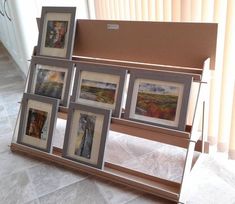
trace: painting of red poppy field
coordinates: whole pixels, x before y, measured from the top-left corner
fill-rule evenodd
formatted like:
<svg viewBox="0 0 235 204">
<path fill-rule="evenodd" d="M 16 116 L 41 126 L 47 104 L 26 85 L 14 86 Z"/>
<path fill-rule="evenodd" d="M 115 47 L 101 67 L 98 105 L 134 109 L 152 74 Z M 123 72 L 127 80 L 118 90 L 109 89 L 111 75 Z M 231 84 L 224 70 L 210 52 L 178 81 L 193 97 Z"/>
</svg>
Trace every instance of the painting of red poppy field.
<svg viewBox="0 0 235 204">
<path fill-rule="evenodd" d="M 158 84 L 152 83 L 140 83 L 138 88 L 137 101 L 136 103 L 135 114 L 154 118 L 167 120 L 172 121 L 174 121 L 176 117 L 177 107 L 180 89 L 179 91 L 179 87 L 157 83 Z"/>
</svg>

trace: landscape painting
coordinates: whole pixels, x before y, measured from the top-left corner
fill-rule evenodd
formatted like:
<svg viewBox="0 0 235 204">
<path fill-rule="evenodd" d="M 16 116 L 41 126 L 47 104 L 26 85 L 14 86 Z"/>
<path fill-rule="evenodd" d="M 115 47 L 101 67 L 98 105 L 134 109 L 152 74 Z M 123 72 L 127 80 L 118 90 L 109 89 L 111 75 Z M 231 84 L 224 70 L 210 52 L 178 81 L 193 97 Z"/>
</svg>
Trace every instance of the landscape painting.
<svg viewBox="0 0 235 204">
<path fill-rule="evenodd" d="M 34 93 L 36 94 L 54 98 L 58 99 L 62 99 L 62 95 L 63 91 L 65 76 L 65 72 L 59 71 L 50 70 L 46 69 L 38 69 L 38 71 L 36 81 L 35 89 Z"/>
<path fill-rule="evenodd" d="M 85 158 L 90 159 L 91 155 L 93 139 L 94 135 L 95 125 L 96 120 L 96 116 L 92 115 L 83 114 L 81 113 L 80 115 L 77 133 L 75 145 L 75 150 L 74 154 Z"/>
<path fill-rule="evenodd" d="M 26 135 L 29 136 L 42 140 L 46 140 L 47 139 L 48 127 L 48 119 L 47 117 L 48 113 L 44 111 L 39 110 L 31 108 L 29 108 L 28 116 L 27 120 L 26 131 Z"/>
<path fill-rule="evenodd" d="M 135 110 L 135 114 L 154 118 L 167 120 L 172 121 L 174 121 L 176 116 L 177 107 L 178 99 L 180 91 L 180 88 L 175 86 L 167 85 L 159 83 L 146 83 L 140 82 L 138 88 L 137 100 Z"/>
<path fill-rule="evenodd" d="M 48 21 L 47 23 L 47 27 L 45 43 L 45 47 L 54 48 L 64 48 L 65 46 L 65 41 L 68 25 L 68 21 Z"/>
<path fill-rule="evenodd" d="M 115 102 L 115 98 L 117 86 L 117 84 L 111 83 L 102 82 L 84 79 L 82 79 L 81 86 L 80 94 L 80 98 L 83 99 L 99 102 L 107 104 L 114 104 Z"/>
</svg>

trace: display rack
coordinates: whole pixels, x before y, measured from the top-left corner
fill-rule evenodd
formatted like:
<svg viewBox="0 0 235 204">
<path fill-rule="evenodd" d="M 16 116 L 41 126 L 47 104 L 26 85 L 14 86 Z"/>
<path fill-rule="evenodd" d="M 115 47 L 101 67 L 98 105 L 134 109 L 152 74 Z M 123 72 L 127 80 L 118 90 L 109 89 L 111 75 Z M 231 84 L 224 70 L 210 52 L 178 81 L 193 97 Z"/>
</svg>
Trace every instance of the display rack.
<svg viewBox="0 0 235 204">
<path fill-rule="evenodd" d="M 179 131 L 135 122 L 119 118 L 112 118 L 110 126 L 111 130 L 146 139 L 185 148 L 187 153 L 185 158 L 182 178 L 180 183 L 175 182 L 153 176 L 106 161 L 103 170 L 98 169 L 75 162 L 62 157 L 60 148 L 53 147 L 53 153 L 47 153 L 16 143 L 16 139 L 19 126 L 19 117 L 17 120 L 13 140 L 11 144 L 11 150 L 54 163 L 72 169 L 88 173 L 92 175 L 128 186 L 135 189 L 162 197 L 180 203 L 184 203 L 186 199 L 186 191 L 190 172 L 192 167 L 193 155 L 195 150 L 201 152 L 208 151 L 208 144 L 205 140 L 205 136 L 207 123 L 207 99 L 206 95 L 208 83 L 209 69 L 214 69 L 217 31 L 217 24 L 189 23 L 144 22 L 116 21 L 82 20 L 78 20 L 77 25 L 73 60 L 116 65 L 129 70 L 133 68 L 144 69 L 163 70 L 169 72 L 177 72 L 192 75 L 195 87 L 194 94 L 190 99 L 190 107 L 192 114 L 191 120 L 189 119 L 185 131 Z M 67 119 L 66 109 L 61 109 L 57 117 Z"/>
</svg>

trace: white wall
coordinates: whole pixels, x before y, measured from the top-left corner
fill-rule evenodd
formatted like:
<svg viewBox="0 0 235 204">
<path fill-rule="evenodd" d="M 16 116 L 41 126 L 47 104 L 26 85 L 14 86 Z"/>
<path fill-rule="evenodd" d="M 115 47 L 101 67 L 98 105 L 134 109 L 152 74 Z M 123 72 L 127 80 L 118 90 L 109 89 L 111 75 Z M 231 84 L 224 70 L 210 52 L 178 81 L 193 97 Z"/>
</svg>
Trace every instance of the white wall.
<svg viewBox="0 0 235 204">
<path fill-rule="evenodd" d="M 6 11 L 12 20 L 10 21 L 4 16 L 0 16 L 0 39 L 9 52 L 15 60 L 18 65 L 24 74 L 26 75 L 28 71 L 29 63 L 34 47 L 37 43 L 38 33 L 36 18 L 41 16 L 41 10 L 42 6 L 77 6 L 76 17 L 78 19 L 86 19 L 89 17 L 88 12 L 87 0 L 33 0 L 27 1 L 11 0 L 7 0 Z M 4 9 L 3 8 L 4 0 L 0 0 L 0 10 Z"/>
<path fill-rule="evenodd" d="M 88 4 L 87 0 L 35 0 L 38 10 L 38 17 L 40 16 L 41 12 L 41 7 L 44 6 L 75 6 L 77 7 L 76 16 L 77 19 L 87 19 L 89 18 L 88 13 Z"/>
</svg>

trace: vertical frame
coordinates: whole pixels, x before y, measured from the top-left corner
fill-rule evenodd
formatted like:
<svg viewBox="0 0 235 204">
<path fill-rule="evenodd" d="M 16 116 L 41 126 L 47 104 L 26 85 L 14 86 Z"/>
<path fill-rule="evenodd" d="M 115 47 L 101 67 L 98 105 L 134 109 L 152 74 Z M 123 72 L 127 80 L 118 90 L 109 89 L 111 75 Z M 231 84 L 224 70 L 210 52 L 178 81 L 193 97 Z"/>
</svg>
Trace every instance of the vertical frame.
<svg viewBox="0 0 235 204">
<path fill-rule="evenodd" d="M 103 168 L 105 145 L 110 123 L 111 115 L 111 110 L 104 109 L 92 107 L 80 104 L 74 103 L 70 103 L 68 114 L 68 117 L 66 129 L 63 150 L 63 157 L 85 164 L 91 166 L 101 169 Z"/>
<path fill-rule="evenodd" d="M 43 7 L 41 14 L 39 30 L 39 35 L 37 47 L 37 55 L 54 57 L 70 59 L 72 58 L 73 47 L 75 32 L 75 23 L 76 7 Z"/>
<path fill-rule="evenodd" d="M 51 152 L 52 139 L 57 116 L 58 106 L 59 101 L 56 99 L 24 93 L 22 101 L 22 106 L 20 118 L 19 130 L 18 135 L 17 142 L 21 144 L 41 150 L 47 152 Z"/>
</svg>

